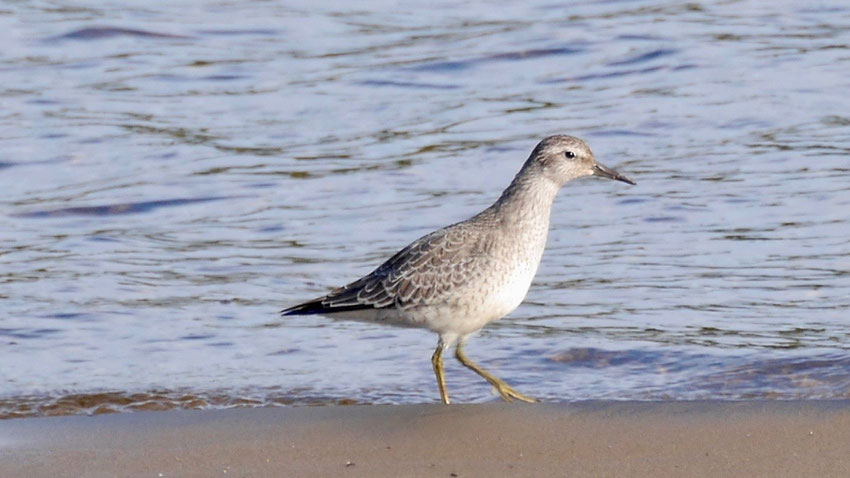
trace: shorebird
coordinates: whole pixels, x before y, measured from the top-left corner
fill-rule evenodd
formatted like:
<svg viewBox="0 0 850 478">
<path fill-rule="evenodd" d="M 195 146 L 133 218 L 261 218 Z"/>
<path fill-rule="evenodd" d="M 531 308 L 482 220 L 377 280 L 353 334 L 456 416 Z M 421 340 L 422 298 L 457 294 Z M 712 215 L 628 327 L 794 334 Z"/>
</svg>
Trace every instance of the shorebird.
<svg viewBox="0 0 850 478">
<path fill-rule="evenodd" d="M 596 176 L 636 184 L 631 179 L 597 162 L 591 150 L 583 140 L 571 136 L 557 135 L 545 138 L 536 146 L 511 183 L 491 206 L 469 219 L 432 232 L 411 243 L 367 275 L 326 295 L 281 311 L 281 315 L 307 315 L 314 314 L 400 326 L 426 328 L 438 334 L 438 343 L 431 359 L 442 403 L 450 404 L 443 371 L 443 352 L 456 343 L 455 358 L 491 384 L 505 401 L 519 400 L 531 403 L 538 401 L 519 392 L 469 359 L 463 352 L 463 347 L 469 337 L 487 324 L 508 314 L 518 307 L 525 298 L 543 255 L 548 233 L 551 207 L 560 188 L 568 181 L 587 176 Z"/>
</svg>

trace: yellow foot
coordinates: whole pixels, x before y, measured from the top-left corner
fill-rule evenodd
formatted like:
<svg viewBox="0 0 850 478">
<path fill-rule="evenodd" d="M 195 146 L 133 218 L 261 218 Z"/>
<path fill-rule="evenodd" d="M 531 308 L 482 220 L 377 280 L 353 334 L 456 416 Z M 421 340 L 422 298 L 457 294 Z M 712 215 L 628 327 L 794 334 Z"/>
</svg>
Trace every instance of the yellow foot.
<svg viewBox="0 0 850 478">
<path fill-rule="evenodd" d="M 517 391 L 510 386 L 503 382 L 492 385 L 501 396 L 504 401 L 508 402 L 512 402 L 516 399 L 528 403 L 539 403 L 538 399 L 525 395 Z"/>
<path fill-rule="evenodd" d="M 455 353 L 456 357 L 463 365 L 472 370 L 488 381 L 492 385 L 505 401 L 512 403 L 515 399 L 529 403 L 537 403 L 539 400 L 525 395 L 515 390 L 505 382 L 497 377 L 491 374 L 467 358 L 462 349 L 464 341 L 460 341 L 457 346 Z M 441 357 L 438 356 L 441 351 L 439 347 L 435 353 L 436 359 L 432 358 L 432 360 L 435 364 L 435 370 L 438 368 L 436 364 L 439 360 L 441 365 Z M 438 383 L 440 379 L 438 372 Z"/>
</svg>

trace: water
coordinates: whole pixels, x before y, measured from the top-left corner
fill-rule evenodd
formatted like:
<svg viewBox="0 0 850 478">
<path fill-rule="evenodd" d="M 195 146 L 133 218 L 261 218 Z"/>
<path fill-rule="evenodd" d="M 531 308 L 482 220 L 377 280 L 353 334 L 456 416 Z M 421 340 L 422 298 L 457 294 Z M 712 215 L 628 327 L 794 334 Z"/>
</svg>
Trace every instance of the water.
<svg viewBox="0 0 850 478">
<path fill-rule="evenodd" d="M 321 7 L 253 1 L 187 2 L 14 2 L 0 9 L 0 152 L 0 415 L 10 416 L 273 404 L 393 403 L 436 402 L 438 396 L 429 361 L 437 337 L 427 332 L 310 317 L 280 319 L 277 311 L 357 278 L 414 238 L 475 213 L 496 199 L 540 137 L 557 132 L 585 137 L 601 161 L 636 179 L 638 187 L 588 178 L 567 186 L 556 201 L 548 250 L 525 304 L 508 318 L 488 326 L 468 347 L 468 354 L 522 391 L 546 400 L 744 398 L 850 398 L 850 185 L 850 7 L 841 2 L 691 2 L 649 0 L 565 3 L 390 5 L 366 2 Z M 446 375 L 453 400 L 469 402 L 497 400 L 480 378 L 449 360 Z"/>
</svg>

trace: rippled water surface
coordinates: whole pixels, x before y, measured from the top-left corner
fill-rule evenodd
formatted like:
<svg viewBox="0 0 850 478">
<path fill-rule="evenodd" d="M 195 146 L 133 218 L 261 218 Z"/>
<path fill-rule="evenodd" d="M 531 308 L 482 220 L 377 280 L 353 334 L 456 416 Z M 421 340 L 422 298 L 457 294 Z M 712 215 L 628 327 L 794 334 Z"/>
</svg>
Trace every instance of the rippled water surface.
<svg viewBox="0 0 850 478">
<path fill-rule="evenodd" d="M 437 339 L 430 332 L 308 317 L 279 318 L 277 311 L 359 277 L 408 242 L 438 227 L 466 218 L 493 202 L 541 137 L 565 132 L 586 138 L 601 161 L 635 178 L 637 187 L 589 178 L 566 186 L 555 205 L 548 248 L 527 300 L 516 312 L 484 329 L 467 353 L 523 391 L 551 402 L 588 399 L 847 398 L 850 392 L 850 8 L 846 2 L 668 1 L 545 2 L 405 4 L 343 2 L 336 5 L 230 0 L 214 2 L 11 2 L 0 7 L 0 245 L 0 416 L 263 404 L 404 403 L 438 400 L 429 359 Z M 447 365 L 449 391 L 458 402 L 497 400 L 484 381 L 451 360 Z"/>
</svg>

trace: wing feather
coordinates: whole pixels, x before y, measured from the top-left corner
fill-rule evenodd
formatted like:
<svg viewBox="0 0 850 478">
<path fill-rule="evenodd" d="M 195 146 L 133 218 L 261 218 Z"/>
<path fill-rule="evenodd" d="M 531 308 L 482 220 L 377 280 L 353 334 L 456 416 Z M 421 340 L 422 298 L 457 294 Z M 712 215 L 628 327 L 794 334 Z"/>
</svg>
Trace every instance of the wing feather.
<svg viewBox="0 0 850 478">
<path fill-rule="evenodd" d="M 463 222 L 434 232 L 419 239 L 395 254 L 369 274 L 320 298 L 282 311 L 284 315 L 294 314 L 327 313 L 369 309 L 378 309 L 394 307 L 402 309 L 446 301 L 453 290 L 466 284 L 487 261 L 492 260 L 490 236 L 482 229 L 465 227 Z"/>
</svg>

